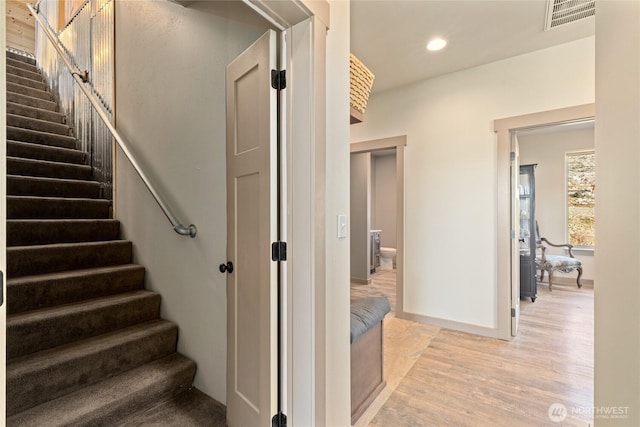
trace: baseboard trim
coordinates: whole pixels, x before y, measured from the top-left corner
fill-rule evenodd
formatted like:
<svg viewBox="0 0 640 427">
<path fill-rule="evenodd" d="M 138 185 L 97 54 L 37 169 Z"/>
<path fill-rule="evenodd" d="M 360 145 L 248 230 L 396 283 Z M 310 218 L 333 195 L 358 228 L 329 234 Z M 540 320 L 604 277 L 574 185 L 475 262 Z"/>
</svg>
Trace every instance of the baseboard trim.
<svg viewBox="0 0 640 427">
<path fill-rule="evenodd" d="M 577 287 L 577 283 L 576 278 L 566 277 L 554 277 L 553 280 L 554 286 L 555 284 L 568 285 L 572 285 Z M 594 279 L 581 279 L 581 283 L 583 287 L 592 288 L 594 287 Z M 545 280 L 541 282 L 537 281 L 538 285 L 548 285 L 548 278 L 545 274 Z"/>
<path fill-rule="evenodd" d="M 498 338 L 498 329 L 451 320 L 438 318 L 414 313 L 404 312 L 401 313 L 397 313 L 396 316 L 403 319 L 410 320 L 420 323 L 437 326 L 443 328 L 450 329 L 473 334 L 494 338 Z"/>
<path fill-rule="evenodd" d="M 365 279 L 351 277 L 351 283 L 361 284 L 365 285 L 369 285 L 370 284 L 372 280 L 371 278 Z"/>
</svg>

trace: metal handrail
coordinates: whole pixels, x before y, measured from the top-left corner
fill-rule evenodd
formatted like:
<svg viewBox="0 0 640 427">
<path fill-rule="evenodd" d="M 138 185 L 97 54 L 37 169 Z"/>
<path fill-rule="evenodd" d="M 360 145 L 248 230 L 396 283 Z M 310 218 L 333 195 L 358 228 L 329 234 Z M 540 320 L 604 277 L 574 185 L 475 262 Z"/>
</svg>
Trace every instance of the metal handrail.
<svg viewBox="0 0 640 427">
<path fill-rule="evenodd" d="M 87 73 L 75 69 L 66 55 L 59 39 L 50 28 L 48 22 L 39 15 L 39 8 L 35 7 L 31 4 L 27 4 L 27 6 L 37 22 L 44 31 L 47 37 L 68 69 L 71 75 L 78 84 L 81 90 L 87 97 L 94 109 L 107 127 L 129 161 L 132 165 L 159 206 L 178 234 L 188 236 L 194 238 L 197 233 L 197 228 L 193 223 L 187 227 L 182 224 L 177 218 L 152 184 L 147 176 L 131 153 L 127 142 L 111 123 L 96 97 L 87 88 L 84 83 L 88 83 L 88 78 Z"/>
</svg>

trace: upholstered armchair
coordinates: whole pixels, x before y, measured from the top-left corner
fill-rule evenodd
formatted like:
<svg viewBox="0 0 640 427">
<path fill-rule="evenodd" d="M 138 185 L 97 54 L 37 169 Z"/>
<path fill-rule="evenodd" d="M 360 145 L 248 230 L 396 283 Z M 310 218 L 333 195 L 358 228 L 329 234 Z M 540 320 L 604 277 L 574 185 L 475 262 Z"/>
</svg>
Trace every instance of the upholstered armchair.
<svg viewBox="0 0 640 427">
<path fill-rule="evenodd" d="M 580 280 L 583 272 L 582 268 L 581 261 L 575 258 L 572 252 L 573 245 L 569 244 L 556 244 L 552 243 L 547 239 L 540 236 L 538 224 L 536 220 L 536 256 L 535 261 L 537 269 L 541 270 L 540 277 L 540 281 L 543 281 L 545 270 L 548 274 L 549 278 L 549 291 L 552 291 L 553 281 L 553 275 L 554 271 L 569 273 L 575 270 L 578 272 L 577 283 L 578 288 L 582 287 Z M 568 250 L 569 256 L 555 255 L 546 254 L 546 245 L 553 247 L 564 248 Z"/>
</svg>

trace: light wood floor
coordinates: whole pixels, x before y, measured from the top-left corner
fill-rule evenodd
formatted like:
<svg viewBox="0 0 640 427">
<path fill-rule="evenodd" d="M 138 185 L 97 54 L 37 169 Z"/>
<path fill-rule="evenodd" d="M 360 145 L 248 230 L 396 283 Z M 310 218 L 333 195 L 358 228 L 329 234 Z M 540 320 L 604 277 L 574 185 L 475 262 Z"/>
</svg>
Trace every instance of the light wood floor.
<svg viewBox="0 0 640 427">
<path fill-rule="evenodd" d="M 388 316 L 385 320 L 385 370 L 388 386 L 355 426 L 529 426 L 560 425 L 552 422 L 547 413 L 551 404 L 562 403 L 569 412 L 562 426 L 593 426 L 591 410 L 593 403 L 593 289 L 578 289 L 573 285 L 554 285 L 553 293 L 549 293 L 547 286 L 540 285 L 536 302 L 522 300 L 519 336 L 515 340 L 508 342 L 420 324 Z M 394 277 L 385 272 L 374 276 L 372 285 L 352 285 L 352 296 L 366 294 L 367 288 L 376 294 L 385 288 L 395 295 Z"/>
</svg>

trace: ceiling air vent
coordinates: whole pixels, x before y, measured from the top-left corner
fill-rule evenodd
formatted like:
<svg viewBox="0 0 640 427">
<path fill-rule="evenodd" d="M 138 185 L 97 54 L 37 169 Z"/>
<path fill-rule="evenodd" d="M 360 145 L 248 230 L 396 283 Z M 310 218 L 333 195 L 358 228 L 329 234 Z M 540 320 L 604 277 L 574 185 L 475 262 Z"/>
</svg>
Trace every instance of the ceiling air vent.
<svg viewBox="0 0 640 427">
<path fill-rule="evenodd" d="M 566 24 L 587 18 L 595 15 L 595 0 L 549 0 L 545 25 L 545 31 Z"/>
</svg>

